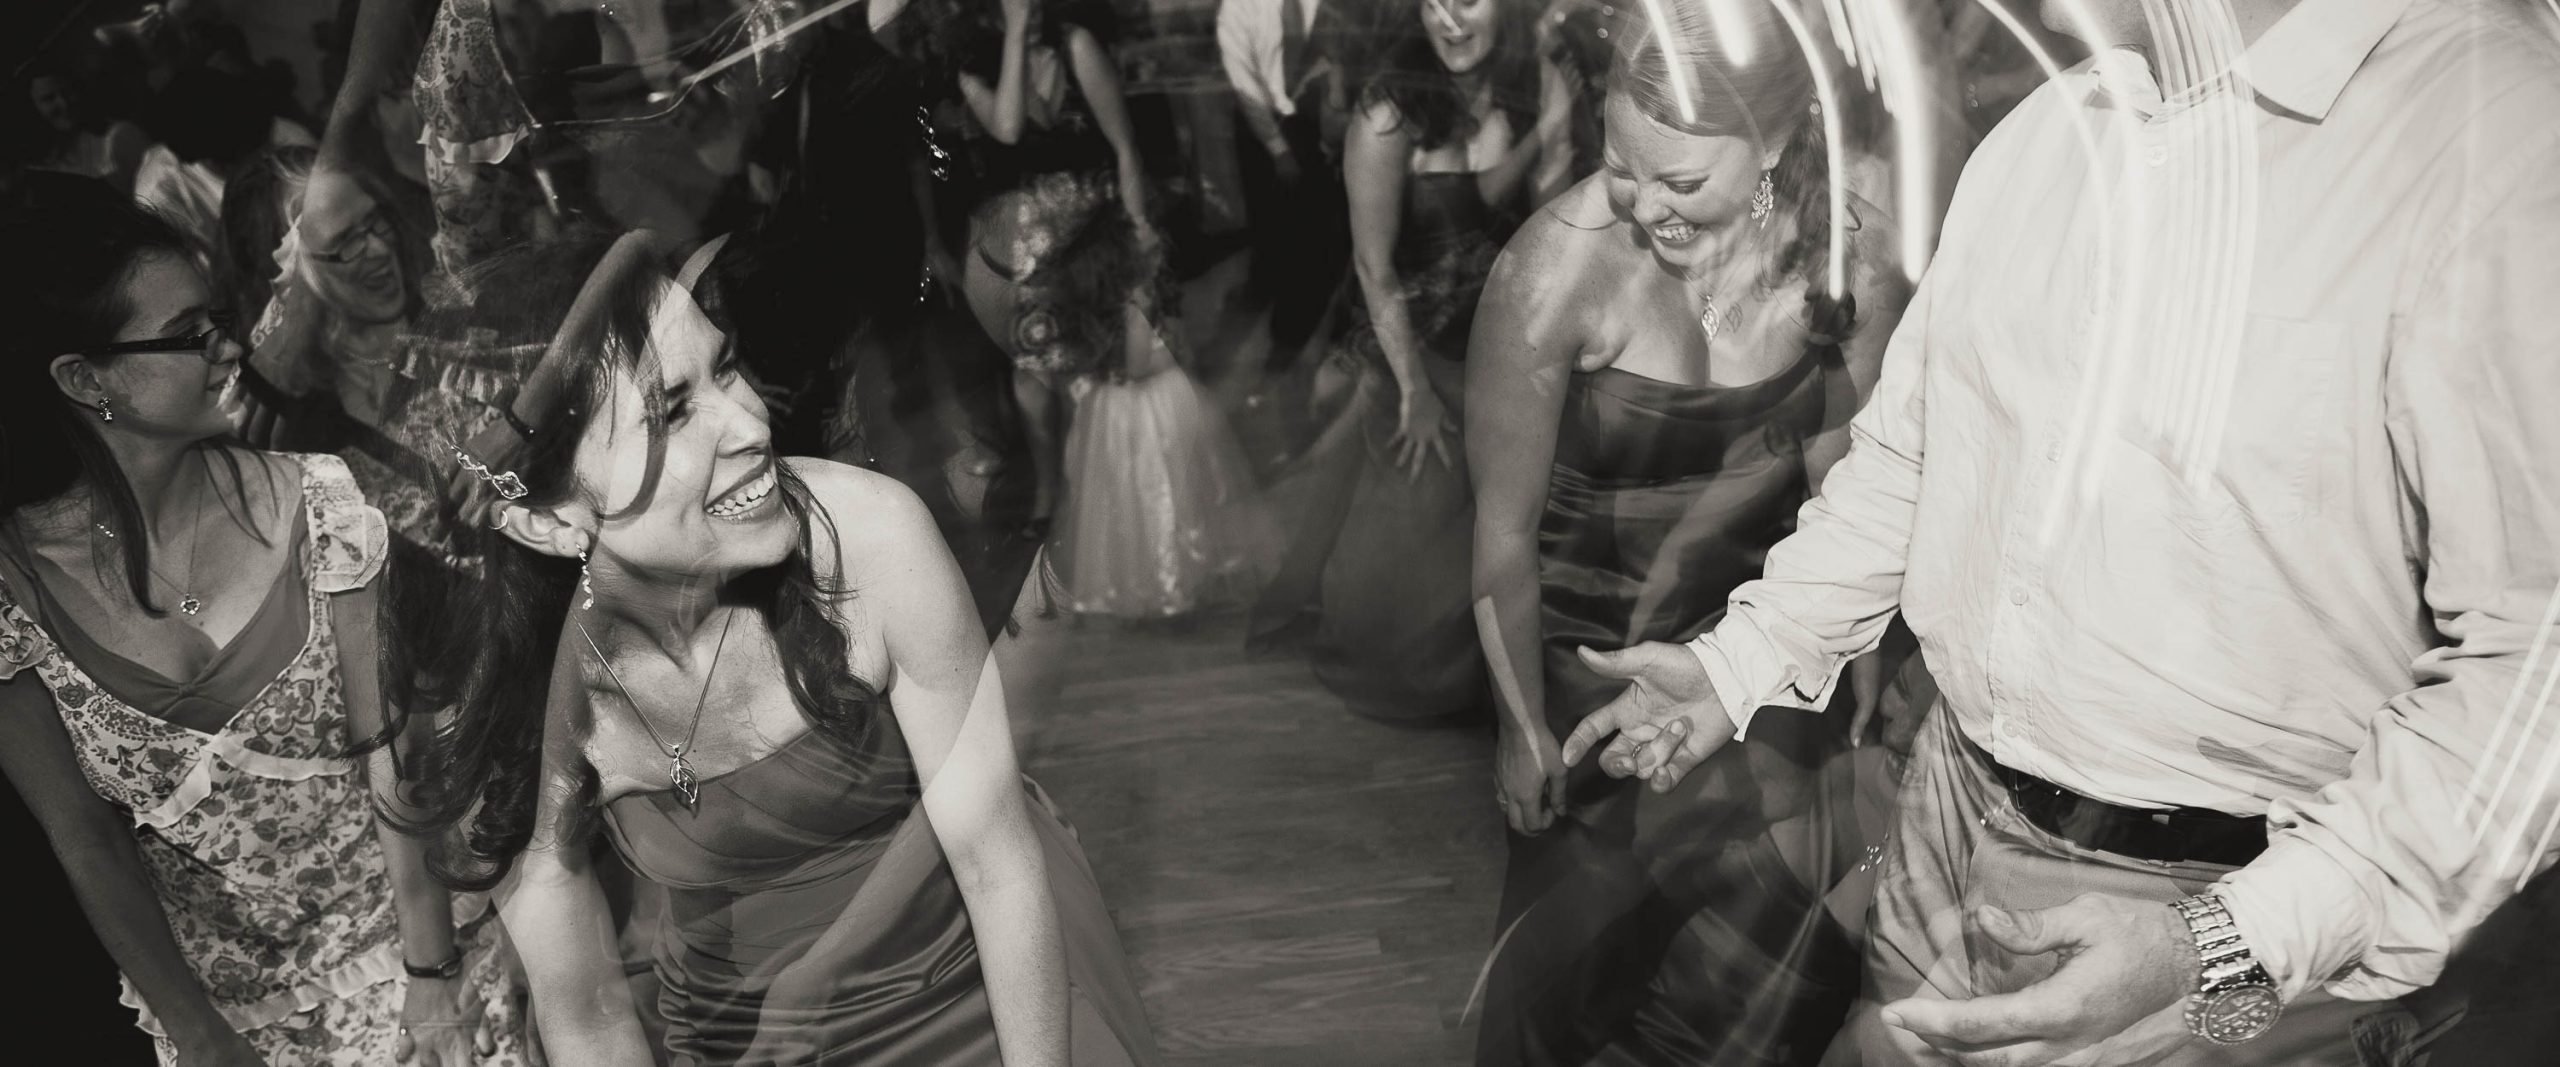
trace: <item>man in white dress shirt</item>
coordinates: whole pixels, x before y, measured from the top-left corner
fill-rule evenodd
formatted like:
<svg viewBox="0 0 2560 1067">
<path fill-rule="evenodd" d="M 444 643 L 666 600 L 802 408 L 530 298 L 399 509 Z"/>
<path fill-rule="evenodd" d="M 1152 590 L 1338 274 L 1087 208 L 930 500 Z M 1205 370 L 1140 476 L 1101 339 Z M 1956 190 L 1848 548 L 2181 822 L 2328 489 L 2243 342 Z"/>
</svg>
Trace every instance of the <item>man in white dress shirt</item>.
<svg viewBox="0 0 2560 1067">
<path fill-rule="evenodd" d="M 1272 369 L 1286 369 L 1312 336 L 1349 260 L 1347 207 L 1338 170 L 1327 151 L 1326 110 L 1340 106 L 1340 71 L 1324 53 L 1331 7 L 1343 0 L 1221 0 L 1217 16 L 1217 43 L 1251 144 L 1239 145 L 1253 242 L 1253 275 L 1258 288 L 1272 300 Z"/>
<path fill-rule="evenodd" d="M 2039 89 L 1991 134 L 1965 168 L 1938 253 L 1896 333 L 1850 452 L 1718 626 L 1692 643 L 1585 654 L 1632 686 L 1576 729 L 1563 751 L 1665 788 L 1760 715 L 1823 707 L 1844 663 L 1872 649 L 1897 610 L 1918 636 L 1943 697 L 1910 762 L 1870 921 L 1867 1002 L 1833 1057 L 1843 1063 L 2398 1064 L 2418 1029 L 2396 999 L 2430 985 L 2480 920 L 2552 860 L 2560 708 L 2548 708 L 2560 568 L 2560 47 L 2520 0 L 2047 0 L 2046 22 L 2090 41 L 2098 56 Z"/>
</svg>

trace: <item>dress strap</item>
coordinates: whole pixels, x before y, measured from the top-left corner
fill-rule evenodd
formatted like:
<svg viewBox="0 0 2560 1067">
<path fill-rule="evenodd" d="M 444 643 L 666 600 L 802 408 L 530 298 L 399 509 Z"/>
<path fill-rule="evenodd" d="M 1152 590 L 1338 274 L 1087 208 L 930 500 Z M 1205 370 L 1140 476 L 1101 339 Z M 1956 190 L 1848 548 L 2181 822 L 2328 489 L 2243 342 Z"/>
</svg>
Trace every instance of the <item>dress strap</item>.
<svg viewBox="0 0 2560 1067">
<path fill-rule="evenodd" d="M 301 464 L 303 500 L 309 516 L 309 542 L 306 562 L 314 590 L 323 593 L 347 592 L 368 585 L 377 574 L 388 554 L 388 524 L 379 510 L 367 502 L 342 459 L 327 454 L 298 454 L 293 457 Z"/>
</svg>

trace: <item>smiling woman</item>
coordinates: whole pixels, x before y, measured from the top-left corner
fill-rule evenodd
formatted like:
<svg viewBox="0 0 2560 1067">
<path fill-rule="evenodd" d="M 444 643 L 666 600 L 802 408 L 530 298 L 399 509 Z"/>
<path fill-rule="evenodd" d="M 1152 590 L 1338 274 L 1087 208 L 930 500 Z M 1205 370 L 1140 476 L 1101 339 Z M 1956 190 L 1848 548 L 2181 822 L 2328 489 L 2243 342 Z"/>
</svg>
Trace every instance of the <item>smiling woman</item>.
<svg viewBox="0 0 2560 1067">
<path fill-rule="evenodd" d="M 783 1048 L 835 1062 L 1122 1064 L 1153 1062 L 1154 1048 L 1108 916 L 1074 839 L 1018 773 L 1001 693 L 967 590 L 922 505 L 896 483 L 849 467 L 775 456 L 762 402 L 741 374 L 728 333 L 662 272 L 650 235 L 627 234 L 604 256 L 516 404 L 531 438 L 472 461 L 501 489 L 496 528 L 480 531 L 487 581 L 454 625 L 479 637 L 441 670 L 462 683 L 454 719 L 409 779 L 442 872 L 460 886 L 494 887 L 531 981 L 545 1046 L 558 1063 L 644 1063 L 648 1056 L 586 847 L 599 822 L 620 857 L 670 896 L 653 952 L 670 1052 L 701 1062 L 761 1061 Z"/>
<path fill-rule="evenodd" d="M 476 901 L 456 902 L 428 878 L 415 846 L 378 829 L 371 812 L 391 778 L 374 686 L 373 585 L 384 562 L 385 526 L 335 458 L 255 452 L 230 439 L 242 352 L 181 237 L 164 222 L 104 197 L 6 220 L 0 244 L 49 250 L 48 271 L 4 291 L 12 332 L 0 364 L 0 506 L 0 767 L 41 823 L 90 920 L 125 975 L 125 996 L 164 1064 L 384 1062 L 398 1055 L 449 1067 L 491 1050 L 475 991 L 497 966 Z"/>
<path fill-rule="evenodd" d="M 1873 264 L 1879 216 L 1864 206 L 1852 294 L 1823 289 L 1824 194 L 1811 70 L 1766 5 L 1735 5 L 1729 28 L 1753 38 L 1736 50 L 1699 5 L 1665 5 L 1667 35 L 1637 15 L 1618 24 L 1605 112 L 1605 166 L 1524 224 L 1488 281 L 1467 364 L 1468 456 L 1476 493 L 1474 592 L 1490 605 L 1476 620 L 1503 699 L 1495 795 L 1513 834 L 1477 1059 L 1484 1067 L 1617 1061 L 1814 1064 L 1856 990 L 1856 934 L 1866 882 L 1851 864 L 1876 832 L 1855 814 L 1882 810 L 1891 787 L 1873 753 L 1852 758 L 1853 715 L 1763 717 L 1751 746 L 1733 746 L 1669 796 L 1561 760 L 1560 739 L 1625 684 L 1583 651 L 1689 637 L 1713 623 L 1848 447 L 1848 422 L 1871 386 L 1905 293 Z M 1884 664 L 1851 668 L 1851 688 L 1870 695 Z M 1723 59 L 1738 50 L 1757 54 L 1747 67 Z"/>
</svg>

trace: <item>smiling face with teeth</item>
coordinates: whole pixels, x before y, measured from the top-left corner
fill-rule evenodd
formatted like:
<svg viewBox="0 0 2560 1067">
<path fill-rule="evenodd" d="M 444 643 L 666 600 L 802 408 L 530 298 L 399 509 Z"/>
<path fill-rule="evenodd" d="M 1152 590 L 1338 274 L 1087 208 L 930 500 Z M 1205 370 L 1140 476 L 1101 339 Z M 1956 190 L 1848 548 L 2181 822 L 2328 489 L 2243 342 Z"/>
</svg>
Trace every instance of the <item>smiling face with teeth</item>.
<svg viewBox="0 0 2560 1067">
<path fill-rule="evenodd" d="M 632 370 L 610 376 L 605 402 L 586 426 L 576 460 L 589 528 L 595 530 L 598 581 L 618 570 L 665 575 L 731 575 L 779 563 L 797 548 L 799 527 L 785 503 L 778 458 L 772 452 L 765 404 L 744 377 L 731 341 L 709 319 L 686 291 L 661 278 L 644 354 Z M 649 413 L 654 394 L 663 411 L 664 445 L 652 449 Z M 656 373 L 657 389 L 644 391 L 633 378 Z"/>
<path fill-rule="evenodd" d="M 1682 271 L 1707 265 L 1707 255 L 1734 226 L 1748 223 L 1749 205 L 1763 168 L 1775 165 L 1777 152 L 1760 152 L 1748 137 L 1689 134 L 1652 119 L 1623 92 L 1608 96 L 1604 166 L 1612 209 L 1634 230 L 1635 238 L 1667 266 Z"/>
</svg>

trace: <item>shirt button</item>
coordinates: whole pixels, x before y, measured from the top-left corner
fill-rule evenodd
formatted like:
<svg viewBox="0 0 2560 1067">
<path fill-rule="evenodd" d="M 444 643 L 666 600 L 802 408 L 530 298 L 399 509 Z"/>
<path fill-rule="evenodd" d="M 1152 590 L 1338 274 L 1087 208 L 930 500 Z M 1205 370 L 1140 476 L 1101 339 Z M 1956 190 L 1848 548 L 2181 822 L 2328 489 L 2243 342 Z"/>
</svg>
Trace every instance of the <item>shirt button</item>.
<svg viewBox="0 0 2560 1067">
<path fill-rule="evenodd" d="M 2023 589 L 2013 590 L 2009 597 L 2010 601 L 2013 605 L 2022 606 L 2028 602 L 2029 597 L 2027 592 Z"/>
<path fill-rule="evenodd" d="M 2145 160 L 2151 167 L 2158 167 L 2164 165 L 2168 155 L 2167 149 L 2163 146 L 2154 145 L 2148 148 L 2145 153 Z"/>
</svg>

